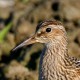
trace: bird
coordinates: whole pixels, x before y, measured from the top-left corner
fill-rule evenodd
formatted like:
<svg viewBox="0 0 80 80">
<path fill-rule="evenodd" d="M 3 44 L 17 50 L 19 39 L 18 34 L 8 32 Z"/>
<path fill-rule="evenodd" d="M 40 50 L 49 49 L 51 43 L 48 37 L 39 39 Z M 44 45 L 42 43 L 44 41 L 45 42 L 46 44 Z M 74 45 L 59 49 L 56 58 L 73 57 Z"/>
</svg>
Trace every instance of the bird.
<svg viewBox="0 0 80 80">
<path fill-rule="evenodd" d="M 35 33 L 28 39 L 27 39 L 17 46 L 18 47 L 13 48 L 13 52 L 14 51 L 19 48 L 25 46 L 32 44 L 38 42 L 36 43 L 40 43 L 44 44 L 44 48 L 42 52 L 40 57 L 39 70 L 39 80 L 80 80 L 80 61 L 74 57 L 69 56 L 68 51 L 68 44 L 67 33 L 64 26 L 60 21 L 54 20 L 45 20 L 41 22 L 37 25 Z"/>
</svg>

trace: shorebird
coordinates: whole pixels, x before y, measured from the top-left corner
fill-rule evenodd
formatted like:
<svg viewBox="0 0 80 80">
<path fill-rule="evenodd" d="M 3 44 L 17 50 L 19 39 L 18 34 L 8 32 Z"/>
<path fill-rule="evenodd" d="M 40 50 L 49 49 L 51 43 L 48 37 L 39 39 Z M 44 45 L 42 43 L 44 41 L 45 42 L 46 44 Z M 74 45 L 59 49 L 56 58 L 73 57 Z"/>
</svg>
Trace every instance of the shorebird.
<svg viewBox="0 0 80 80">
<path fill-rule="evenodd" d="M 67 36 L 66 31 L 64 27 L 61 22 L 53 20 L 46 20 L 38 24 L 38 26 L 37 26 L 35 34 L 28 39 L 23 42 L 19 45 L 13 49 L 13 51 L 23 46 L 35 43 L 37 42 L 44 43 L 45 47 L 42 52 L 40 59 L 39 75 L 39 80 L 80 80 L 80 61 L 79 61 L 75 58 L 73 58 L 68 55 L 67 44 L 68 43 L 67 40 Z"/>
</svg>

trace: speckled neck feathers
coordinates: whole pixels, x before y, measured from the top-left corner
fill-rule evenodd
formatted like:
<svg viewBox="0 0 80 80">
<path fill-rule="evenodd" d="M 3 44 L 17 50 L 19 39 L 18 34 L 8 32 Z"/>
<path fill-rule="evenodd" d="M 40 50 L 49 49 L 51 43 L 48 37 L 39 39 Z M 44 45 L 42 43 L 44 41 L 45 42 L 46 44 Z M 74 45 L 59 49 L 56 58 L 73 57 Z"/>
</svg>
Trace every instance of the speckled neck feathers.
<svg viewBox="0 0 80 80">
<path fill-rule="evenodd" d="M 46 46 L 41 55 L 40 62 L 40 67 L 39 80 L 80 80 L 80 77 L 78 73 L 77 75 L 77 71 L 75 70 L 77 70 L 76 66 L 75 66 L 73 61 L 70 60 L 72 59 L 68 56 L 67 49 L 67 43 L 66 34 L 64 34 L 64 35 L 60 40 L 56 40 L 55 38 L 55 40 L 53 39 L 51 43 L 47 44 L 44 45 Z"/>
<path fill-rule="evenodd" d="M 46 47 L 41 55 L 41 57 L 40 61 L 41 59 L 40 64 L 40 80 L 66 80 L 66 77 L 62 75 L 65 73 L 64 70 L 65 72 L 65 67 L 68 65 L 70 65 L 70 62 L 66 61 L 69 59 L 65 58 L 68 56 L 67 52 L 67 47 L 66 49 L 67 45 L 66 41 L 65 44 L 63 42 L 65 41 L 62 41 L 62 45 L 61 46 L 61 41 L 59 42 L 56 41 L 55 44 L 53 43 L 46 45 Z M 60 77 L 62 76 L 63 78 Z"/>
</svg>

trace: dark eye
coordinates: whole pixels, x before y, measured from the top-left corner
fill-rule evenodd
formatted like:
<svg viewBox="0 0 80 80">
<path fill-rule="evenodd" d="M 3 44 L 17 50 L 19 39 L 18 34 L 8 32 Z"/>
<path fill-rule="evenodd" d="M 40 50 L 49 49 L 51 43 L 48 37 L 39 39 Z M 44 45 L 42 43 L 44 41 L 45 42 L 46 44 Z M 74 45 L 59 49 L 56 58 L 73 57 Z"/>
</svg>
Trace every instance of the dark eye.
<svg viewBox="0 0 80 80">
<path fill-rule="evenodd" d="M 51 28 L 47 28 L 46 31 L 46 32 L 50 32 L 51 30 Z"/>
</svg>

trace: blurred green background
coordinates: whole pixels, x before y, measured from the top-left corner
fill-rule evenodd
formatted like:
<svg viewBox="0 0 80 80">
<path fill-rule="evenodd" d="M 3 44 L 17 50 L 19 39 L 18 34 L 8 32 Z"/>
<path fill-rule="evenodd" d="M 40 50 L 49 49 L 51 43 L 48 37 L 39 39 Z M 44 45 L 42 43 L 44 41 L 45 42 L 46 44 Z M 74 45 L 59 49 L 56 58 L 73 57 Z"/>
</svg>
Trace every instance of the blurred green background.
<svg viewBox="0 0 80 80">
<path fill-rule="evenodd" d="M 67 32 L 68 36 L 68 52 L 70 56 L 74 56 L 75 57 L 80 58 L 80 0 L 44 0 L 0 0 L 0 80 L 38 80 L 38 76 L 39 60 L 40 55 L 42 50 L 44 46 L 43 45 L 38 43 L 25 47 L 19 49 L 14 52 L 11 53 L 11 50 L 20 43 L 31 36 L 31 35 L 35 33 L 35 30 L 38 23 L 44 20 L 50 19 L 54 19 L 58 20 L 62 22 Z"/>
</svg>

